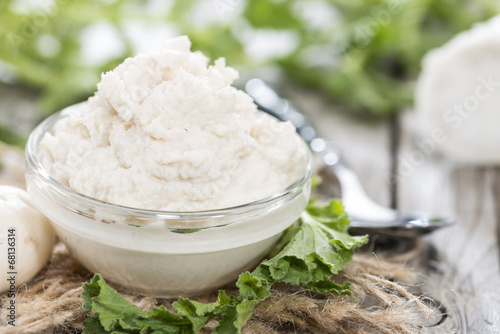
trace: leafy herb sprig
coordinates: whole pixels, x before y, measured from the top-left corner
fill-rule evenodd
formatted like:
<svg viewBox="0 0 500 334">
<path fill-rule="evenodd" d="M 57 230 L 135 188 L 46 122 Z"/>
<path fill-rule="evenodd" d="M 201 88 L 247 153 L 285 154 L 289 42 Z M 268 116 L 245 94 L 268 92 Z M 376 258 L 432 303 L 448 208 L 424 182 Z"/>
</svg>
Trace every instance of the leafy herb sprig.
<svg viewBox="0 0 500 334">
<path fill-rule="evenodd" d="M 280 240 L 281 247 L 275 256 L 262 262 L 253 272 L 246 272 L 240 275 L 236 285 L 239 289 L 239 296 L 230 296 L 224 291 L 220 289 L 217 301 L 206 304 L 180 297 L 173 305 L 177 312 L 175 313 L 162 306 L 144 312 L 106 284 L 101 275 L 96 274 L 90 283 L 84 283 L 83 297 L 84 301 L 83 310 L 92 312 L 84 321 L 85 334 L 102 334 L 106 333 L 127 334 L 163 333 L 168 334 L 182 333 L 187 334 L 196 333 L 214 318 L 221 317 L 214 333 L 223 334 L 240 333 L 243 326 L 250 319 L 257 304 L 270 296 L 271 285 L 276 282 L 285 282 L 318 292 L 351 295 L 350 283 L 339 284 L 332 281 L 332 276 L 342 270 L 351 259 L 356 248 L 367 242 L 367 236 L 352 236 L 348 234 L 349 220 L 340 201 L 334 200 L 325 205 L 317 205 L 313 200 L 308 206 L 299 219 L 297 226 L 293 226 L 285 231 Z"/>
<path fill-rule="evenodd" d="M 32 86 L 41 93 L 41 107 L 49 113 L 86 98 L 94 92 L 101 72 L 111 70 L 126 57 L 136 53 L 132 36 L 128 32 L 130 27 L 141 26 L 160 31 L 166 27 L 173 27 L 181 33 L 189 35 L 193 43 L 193 50 L 201 50 L 212 59 L 223 56 L 233 66 L 260 67 L 271 64 L 277 65 L 285 74 L 301 84 L 313 87 L 350 106 L 352 111 L 360 111 L 379 116 L 387 116 L 402 110 L 412 101 L 413 83 L 418 74 L 422 57 L 431 49 L 441 45 L 457 33 L 471 27 L 473 23 L 490 18 L 500 13 L 500 2 L 491 0 L 465 0 L 458 3 L 453 0 L 387 0 L 353 1 L 329 0 L 321 1 L 219 0 L 210 2 L 193 0 L 174 0 L 152 11 L 149 0 L 118 0 L 102 3 L 92 0 L 68 1 L 38 1 L 27 3 L 11 0 L 2 0 L 0 4 L 0 68 L 14 75 L 6 81 Z M 123 46 L 121 54 L 115 53 L 101 63 L 88 63 L 82 51 L 81 37 L 89 28 L 103 23 L 107 24 Z M 277 54 L 261 60 L 247 52 L 252 41 L 264 31 L 288 36 L 294 46 L 287 52 Z M 192 15 L 201 11 L 208 20 L 203 25 Z"/>
</svg>

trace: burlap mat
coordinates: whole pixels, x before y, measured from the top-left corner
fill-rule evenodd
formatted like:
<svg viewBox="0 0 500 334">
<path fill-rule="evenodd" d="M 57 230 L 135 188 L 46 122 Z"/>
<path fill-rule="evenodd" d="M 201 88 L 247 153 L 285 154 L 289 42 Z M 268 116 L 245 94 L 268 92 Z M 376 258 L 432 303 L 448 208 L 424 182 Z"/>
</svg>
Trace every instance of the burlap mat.
<svg viewBox="0 0 500 334">
<path fill-rule="evenodd" d="M 419 277 L 408 269 L 404 263 L 418 253 L 417 249 L 400 256 L 383 260 L 372 254 L 356 255 L 351 263 L 334 279 L 339 282 L 350 281 L 356 300 L 350 297 L 315 293 L 291 286 L 282 284 L 274 287 L 270 298 L 258 304 L 253 316 L 243 329 L 244 333 L 415 333 L 425 330 L 425 324 L 432 324 L 439 320 L 441 316 L 437 307 L 427 300 L 418 296 L 418 285 Z M 29 283 L 19 287 L 16 306 L 16 327 L 7 325 L 7 311 L 4 307 L 0 308 L 0 333 L 80 333 L 85 315 L 82 311 L 82 282 L 90 280 L 93 275 L 71 258 L 66 248 L 62 243 L 57 243 L 50 263 Z M 24 187 L 23 157 L 21 152 L 0 144 L 0 152 L 2 159 L 0 174 L 0 182 Z M 132 295 L 125 291 L 117 290 L 145 311 L 161 304 L 173 310 L 170 300 Z M 203 302 L 210 302 L 216 300 L 216 292 L 191 298 Z M 203 329 L 201 333 L 212 333 L 217 321 L 213 321 Z M 224 288 L 229 294 L 237 294 L 234 284 Z M 11 300 L 4 294 L 0 299 L 2 305 Z"/>
</svg>

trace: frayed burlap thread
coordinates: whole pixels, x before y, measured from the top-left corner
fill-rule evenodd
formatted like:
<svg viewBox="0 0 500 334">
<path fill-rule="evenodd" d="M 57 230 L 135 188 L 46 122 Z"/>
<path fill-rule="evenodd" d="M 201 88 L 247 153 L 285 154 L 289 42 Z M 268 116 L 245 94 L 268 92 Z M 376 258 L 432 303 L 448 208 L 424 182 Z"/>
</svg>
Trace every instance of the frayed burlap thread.
<svg viewBox="0 0 500 334">
<path fill-rule="evenodd" d="M 385 334 L 418 332 L 423 318 L 432 316 L 434 311 L 420 298 L 409 291 L 417 276 L 403 265 L 378 259 L 373 255 L 356 255 L 349 265 L 334 279 L 339 282 L 352 282 L 352 291 L 356 298 L 326 294 L 315 293 L 285 284 L 276 284 L 269 299 L 259 303 L 252 317 L 242 330 L 244 334 L 257 333 L 348 333 L 381 333 Z M 16 307 L 16 327 L 6 324 L 6 308 L 0 309 L 0 334 L 23 333 L 80 333 L 85 315 L 82 311 L 82 282 L 90 280 L 92 275 L 72 259 L 64 245 L 60 242 L 55 248 L 50 264 L 31 282 L 19 288 Z M 118 290 L 145 311 L 162 304 L 173 310 L 171 300 L 137 296 Z M 192 298 L 201 302 L 209 302 L 216 300 L 216 293 Z M 211 321 L 200 333 L 212 333 L 217 321 Z M 236 287 L 230 285 L 225 288 L 228 293 L 237 294 Z M 5 295 L 0 299 L 4 303 L 9 300 Z"/>
</svg>

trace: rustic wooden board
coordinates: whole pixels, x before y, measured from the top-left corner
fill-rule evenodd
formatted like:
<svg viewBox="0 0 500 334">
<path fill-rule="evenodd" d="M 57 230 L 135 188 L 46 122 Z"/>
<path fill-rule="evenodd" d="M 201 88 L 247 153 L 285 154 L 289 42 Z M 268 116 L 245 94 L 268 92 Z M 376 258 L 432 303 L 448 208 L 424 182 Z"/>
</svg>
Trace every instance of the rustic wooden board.
<svg viewBox="0 0 500 334">
<path fill-rule="evenodd" d="M 429 154 L 422 149 L 422 138 L 418 138 L 413 131 L 415 124 L 410 112 L 406 113 L 399 119 L 395 134 L 390 122 L 370 123 L 347 116 L 347 111 L 314 93 L 289 89 L 286 93 L 296 106 L 310 115 L 322 136 L 337 142 L 343 154 L 357 172 L 369 195 L 380 204 L 389 205 L 392 201 L 402 211 L 424 211 L 438 215 L 455 217 L 457 221 L 455 225 L 422 238 L 423 244 L 416 270 L 422 273 L 425 284 L 419 289 L 438 303 L 442 303 L 448 315 L 440 325 L 422 329 L 428 333 L 500 333 L 500 255 L 499 242 L 500 228 L 498 222 L 500 218 L 500 169 L 455 165 L 439 153 L 438 146 Z M 398 165 L 395 175 L 397 192 L 390 191 L 391 163 Z M 397 153 L 390 150 L 395 144 L 398 148 Z"/>
<path fill-rule="evenodd" d="M 427 286 L 429 296 L 436 298 L 443 303 L 450 315 L 442 325 L 435 328 L 433 332 L 440 333 L 455 330 L 461 333 L 500 333 L 500 281 L 499 236 L 498 221 L 500 217 L 500 169 L 454 165 L 437 150 L 418 163 L 413 164 L 414 171 L 399 178 L 399 187 L 398 205 L 402 210 L 421 210 L 438 214 L 454 216 L 457 220 L 454 226 L 436 232 L 424 239 L 430 252 L 422 252 L 422 258 L 431 254 L 432 257 L 424 258 L 430 280 Z M 401 129 L 399 158 L 400 166 L 406 164 L 412 154 L 416 157 L 421 149 L 418 144 L 421 140 L 412 133 L 411 128 L 414 123 L 411 114 L 401 117 Z"/>
</svg>

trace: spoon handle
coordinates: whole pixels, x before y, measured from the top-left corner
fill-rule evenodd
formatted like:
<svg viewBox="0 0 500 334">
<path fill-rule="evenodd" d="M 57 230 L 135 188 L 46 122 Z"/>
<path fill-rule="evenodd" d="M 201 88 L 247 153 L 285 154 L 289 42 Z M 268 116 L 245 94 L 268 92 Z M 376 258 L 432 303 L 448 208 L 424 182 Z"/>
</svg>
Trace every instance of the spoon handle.
<svg viewBox="0 0 500 334">
<path fill-rule="evenodd" d="M 251 79 L 246 83 L 245 88 L 248 95 L 252 97 L 254 101 L 260 109 L 282 121 L 289 121 L 293 124 L 297 131 L 306 142 L 310 144 L 316 139 L 319 139 L 315 128 L 311 125 L 303 114 L 295 109 L 295 107 L 287 100 L 281 97 L 270 87 L 263 81 L 259 79 Z"/>
<path fill-rule="evenodd" d="M 251 79 L 245 84 L 245 89 L 260 109 L 282 121 L 290 121 L 295 127 L 304 140 L 309 143 L 311 149 L 322 157 L 324 163 L 335 175 L 339 181 L 341 189 L 341 196 L 345 209 L 351 220 L 351 227 L 365 229 L 379 233 L 385 233 L 397 231 L 404 231 L 411 235 L 418 235 L 432 231 L 438 228 L 451 225 L 453 221 L 445 218 L 433 217 L 423 213 L 413 214 L 403 214 L 395 210 L 379 205 L 367 196 L 354 170 L 349 167 L 342 158 L 337 147 L 331 143 L 319 137 L 315 129 L 308 121 L 304 115 L 295 109 L 289 101 L 281 97 L 270 87 L 260 79 Z"/>
<path fill-rule="evenodd" d="M 266 83 L 259 79 L 251 79 L 246 83 L 245 90 L 249 94 L 260 109 L 282 121 L 289 121 L 294 125 L 298 132 L 310 146 L 314 152 L 322 156 L 323 161 L 327 167 L 331 169 L 339 181 L 341 187 L 343 203 L 347 212 L 353 221 L 361 221 L 363 225 L 372 222 L 378 222 L 380 226 L 381 222 L 394 221 L 398 214 L 393 210 L 379 205 L 373 202 L 366 194 L 356 174 L 342 158 L 338 149 L 331 143 L 319 137 L 315 128 L 311 125 L 303 114 L 296 110 L 292 104 L 287 100 L 281 97 L 270 87 Z"/>
</svg>

